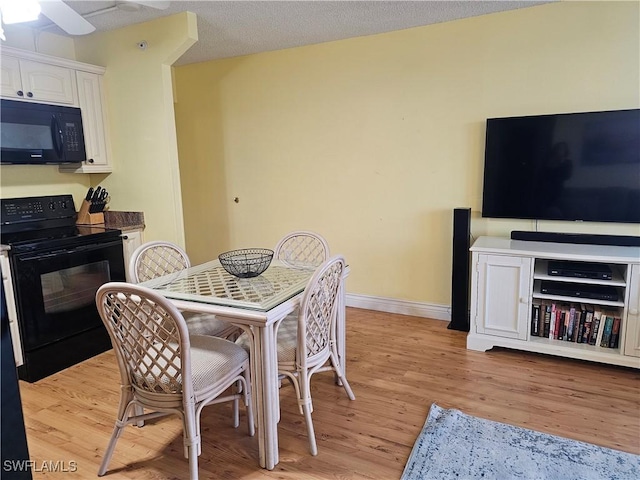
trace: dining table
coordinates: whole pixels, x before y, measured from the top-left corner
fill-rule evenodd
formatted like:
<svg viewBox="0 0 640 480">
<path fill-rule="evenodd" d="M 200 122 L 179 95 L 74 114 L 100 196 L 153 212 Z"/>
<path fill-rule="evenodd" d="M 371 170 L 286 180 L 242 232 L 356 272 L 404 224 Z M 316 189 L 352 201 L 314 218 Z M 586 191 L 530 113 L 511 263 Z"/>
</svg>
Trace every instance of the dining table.
<svg viewBox="0 0 640 480">
<path fill-rule="evenodd" d="M 251 340 L 251 376 L 256 419 L 260 466 L 271 471 L 279 461 L 278 443 L 279 401 L 279 386 L 277 356 L 277 328 L 281 321 L 298 307 L 305 288 L 315 270 L 314 266 L 302 267 L 274 259 L 264 273 L 251 278 L 239 278 L 227 272 L 217 259 L 141 283 L 145 287 L 153 289 L 171 301 L 179 310 L 186 311 L 213 314 L 218 318 L 236 325 L 248 334 Z M 341 366 L 345 367 L 345 291 L 343 282 L 337 299 L 336 318 L 336 345 Z M 344 277 L 349 273 L 346 268 Z"/>
</svg>

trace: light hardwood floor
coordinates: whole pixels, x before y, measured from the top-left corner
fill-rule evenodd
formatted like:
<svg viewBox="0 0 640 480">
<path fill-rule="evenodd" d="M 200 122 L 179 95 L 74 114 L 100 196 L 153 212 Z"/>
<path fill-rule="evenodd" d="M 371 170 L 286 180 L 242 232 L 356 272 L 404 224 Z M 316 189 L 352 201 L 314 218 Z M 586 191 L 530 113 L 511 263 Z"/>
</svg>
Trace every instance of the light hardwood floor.
<svg viewBox="0 0 640 480">
<path fill-rule="evenodd" d="M 202 415 L 202 454 L 199 459 L 200 479 L 349 479 L 353 478 L 398 479 L 432 403 L 481 417 L 640 454 L 640 371 L 501 349 L 484 353 L 465 350 L 465 333 L 447 330 L 447 322 L 350 308 L 347 312 L 347 374 L 357 399 L 349 402 L 343 389 L 334 385 L 331 373 L 316 374 L 313 379 L 314 419 L 319 452 L 317 457 L 310 456 L 303 420 L 289 386 L 281 390 L 282 412 L 279 428 L 280 462 L 272 472 L 258 468 L 257 438 L 248 437 L 243 411 L 239 429 L 231 428 L 230 405 L 207 406 Z M 118 377 L 114 354 L 110 351 L 33 384 L 20 382 L 30 455 L 37 465 L 45 461 L 77 462 L 77 472 L 61 474 L 35 473 L 33 478 L 94 479 L 113 426 L 118 397 Z M 188 477 L 188 464 L 183 455 L 180 421 L 173 416 L 150 422 L 143 428 L 129 427 L 119 440 L 105 479 L 183 479 Z"/>
</svg>

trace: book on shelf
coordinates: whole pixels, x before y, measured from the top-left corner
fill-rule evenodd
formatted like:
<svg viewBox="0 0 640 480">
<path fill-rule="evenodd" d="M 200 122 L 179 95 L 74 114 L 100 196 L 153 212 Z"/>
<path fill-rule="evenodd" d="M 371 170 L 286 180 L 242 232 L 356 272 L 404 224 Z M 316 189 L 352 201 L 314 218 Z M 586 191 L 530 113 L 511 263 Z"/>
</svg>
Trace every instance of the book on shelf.
<svg viewBox="0 0 640 480">
<path fill-rule="evenodd" d="M 609 342 L 610 342 L 613 324 L 614 317 L 607 313 L 605 319 L 603 332 L 602 337 L 600 344 L 601 347 L 609 347 Z"/>
<path fill-rule="evenodd" d="M 557 323 L 556 322 L 556 313 L 557 311 L 556 304 L 555 302 L 551 304 L 550 324 L 548 338 L 551 339 L 557 338 L 555 335 L 557 331 L 556 328 Z"/>
<path fill-rule="evenodd" d="M 613 316 L 613 322 L 611 335 L 609 343 L 609 348 L 618 348 L 621 318 L 617 316 Z"/>
<path fill-rule="evenodd" d="M 557 314 L 558 319 L 556 321 L 556 327 L 555 340 L 562 340 L 562 336 L 564 335 L 564 324 L 566 320 L 567 312 L 561 306 Z"/>
<path fill-rule="evenodd" d="M 564 340 L 568 341 L 572 341 L 574 332 L 576 312 L 575 304 L 571 304 L 569 310 L 569 316 L 567 329 L 566 334 Z"/>
<path fill-rule="evenodd" d="M 571 313 L 569 308 L 565 307 L 564 312 L 563 310 L 564 316 L 564 322 L 562 336 L 560 339 L 566 341 L 567 339 L 569 329 L 570 319 Z"/>
<path fill-rule="evenodd" d="M 532 305 L 531 328 L 531 332 L 530 332 L 532 336 L 539 336 L 540 319 L 540 315 L 541 305 L 539 304 L 535 303 Z"/>
<path fill-rule="evenodd" d="M 584 325 L 583 333 L 579 343 L 582 343 L 586 344 L 588 343 L 588 339 L 591 331 L 592 324 L 592 320 L 589 316 L 589 312 L 587 310 L 587 314 Z"/>
<path fill-rule="evenodd" d="M 590 338 L 593 327 L 593 307 L 587 304 L 586 309 L 586 313 L 584 330 L 582 338 L 581 343 L 589 343 Z"/>
<path fill-rule="evenodd" d="M 588 328 L 590 331 L 590 326 L 586 326 L 590 321 L 590 319 L 588 323 L 587 319 L 589 311 L 588 310 L 588 306 L 582 303 L 580 305 L 580 316 L 578 324 L 578 328 L 577 335 L 574 336 L 576 343 L 585 343 L 584 340 L 585 334 Z"/>
<path fill-rule="evenodd" d="M 584 330 L 584 326 L 586 315 L 586 308 L 584 304 L 576 305 L 576 313 L 574 333 L 572 339 L 573 343 L 581 343 L 581 338 Z"/>
<path fill-rule="evenodd" d="M 545 338 L 549 337 L 550 326 L 551 314 L 551 302 L 547 300 L 543 300 L 542 305 L 543 312 L 540 312 L 544 314 L 541 322 L 541 326 L 539 330 L 540 336 L 545 337 Z"/>
<path fill-rule="evenodd" d="M 602 313 L 600 309 L 595 309 L 593 315 L 593 324 L 591 336 L 589 343 L 591 345 L 599 345 L 601 340 L 602 332 L 603 331 L 602 326 L 601 317 Z"/>
</svg>

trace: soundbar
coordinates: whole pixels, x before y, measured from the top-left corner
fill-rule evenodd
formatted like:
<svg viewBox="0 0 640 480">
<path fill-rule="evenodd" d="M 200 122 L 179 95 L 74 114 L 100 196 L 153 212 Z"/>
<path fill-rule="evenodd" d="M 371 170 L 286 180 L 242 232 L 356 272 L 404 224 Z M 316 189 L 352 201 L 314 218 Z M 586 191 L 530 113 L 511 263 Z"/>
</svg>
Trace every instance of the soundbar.
<svg viewBox="0 0 640 480">
<path fill-rule="evenodd" d="M 636 236 L 593 234 L 569 233 L 543 232 L 520 231 L 511 231 L 511 240 L 518 240 L 542 242 L 585 244 L 616 246 L 631 246 L 636 247 L 640 246 L 640 237 Z"/>
</svg>

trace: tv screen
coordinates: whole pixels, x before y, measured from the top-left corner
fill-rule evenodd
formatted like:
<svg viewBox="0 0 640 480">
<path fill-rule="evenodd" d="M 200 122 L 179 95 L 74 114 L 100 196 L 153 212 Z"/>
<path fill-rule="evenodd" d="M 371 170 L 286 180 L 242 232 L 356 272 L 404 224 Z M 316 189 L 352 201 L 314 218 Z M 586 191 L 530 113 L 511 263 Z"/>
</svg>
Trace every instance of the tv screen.
<svg viewBox="0 0 640 480">
<path fill-rule="evenodd" d="M 640 109 L 502 118 L 487 119 L 482 213 L 482 217 L 579 221 L 640 223 Z"/>
</svg>

